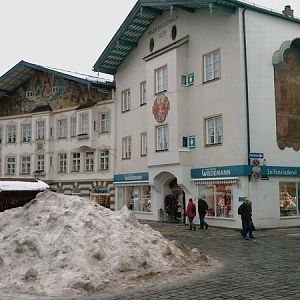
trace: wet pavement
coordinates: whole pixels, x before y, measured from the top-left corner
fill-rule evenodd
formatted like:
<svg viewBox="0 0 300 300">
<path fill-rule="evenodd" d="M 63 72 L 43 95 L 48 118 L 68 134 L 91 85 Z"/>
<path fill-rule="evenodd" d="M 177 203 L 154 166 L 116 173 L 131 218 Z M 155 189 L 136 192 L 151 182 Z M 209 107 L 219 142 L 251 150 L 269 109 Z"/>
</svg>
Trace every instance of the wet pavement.
<svg viewBox="0 0 300 300">
<path fill-rule="evenodd" d="M 222 268 L 216 272 L 172 286 L 156 288 L 152 287 L 142 290 L 134 290 L 130 293 L 115 295 L 106 299 L 198 299 L 254 299 L 300 299 L 300 228 L 261 230 L 254 232 L 255 240 L 245 240 L 241 238 L 239 231 L 235 230 L 210 227 L 206 230 L 189 231 L 187 227 L 183 225 L 154 222 L 147 222 L 150 226 L 159 231 L 167 238 L 171 240 L 177 240 L 193 248 L 198 248 L 211 257 L 216 259 L 224 264 Z"/>
</svg>

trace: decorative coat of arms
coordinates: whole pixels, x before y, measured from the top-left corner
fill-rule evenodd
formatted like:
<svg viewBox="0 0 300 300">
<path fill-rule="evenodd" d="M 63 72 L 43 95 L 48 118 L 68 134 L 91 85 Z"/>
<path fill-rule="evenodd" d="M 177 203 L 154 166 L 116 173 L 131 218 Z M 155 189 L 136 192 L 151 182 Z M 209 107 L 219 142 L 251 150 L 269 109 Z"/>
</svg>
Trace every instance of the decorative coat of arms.
<svg viewBox="0 0 300 300">
<path fill-rule="evenodd" d="M 155 119 L 159 124 L 163 123 L 166 119 L 169 111 L 170 109 L 170 103 L 167 96 L 163 94 L 161 94 L 157 96 L 157 97 L 152 108 L 152 111 Z"/>
</svg>

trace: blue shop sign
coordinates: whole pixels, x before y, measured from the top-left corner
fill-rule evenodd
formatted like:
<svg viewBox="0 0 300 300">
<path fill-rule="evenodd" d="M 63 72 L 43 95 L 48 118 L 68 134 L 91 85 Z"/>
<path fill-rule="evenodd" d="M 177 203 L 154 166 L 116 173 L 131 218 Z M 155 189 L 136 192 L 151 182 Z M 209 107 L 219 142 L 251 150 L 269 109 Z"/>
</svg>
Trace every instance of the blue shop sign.
<svg viewBox="0 0 300 300">
<path fill-rule="evenodd" d="M 134 173 L 122 174 L 118 174 L 114 175 L 114 182 L 121 182 L 138 181 L 149 181 L 149 174 L 148 172 L 144 172 L 142 173 Z"/>
<path fill-rule="evenodd" d="M 291 167 L 273 166 L 262 166 L 261 169 L 261 174 L 264 176 L 275 176 L 300 177 L 300 167 Z"/>
<path fill-rule="evenodd" d="M 236 166 L 215 167 L 204 168 L 192 169 L 191 171 L 191 175 L 192 179 L 199 178 L 206 178 L 223 177 L 244 176 L 252 175 L 251 166 L 247 165 L 234 165 Z"/>
</svg>

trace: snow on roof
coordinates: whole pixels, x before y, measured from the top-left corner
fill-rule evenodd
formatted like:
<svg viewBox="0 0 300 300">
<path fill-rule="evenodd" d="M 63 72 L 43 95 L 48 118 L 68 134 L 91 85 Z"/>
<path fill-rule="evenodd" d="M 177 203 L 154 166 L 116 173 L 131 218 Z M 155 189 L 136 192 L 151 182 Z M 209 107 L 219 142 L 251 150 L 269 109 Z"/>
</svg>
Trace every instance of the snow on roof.
<svg viewBox="0 0 300 300">
<path fill-rule="evenodd" d="M 49 188 L 47 184 L 42 181 L 38 180 L 24 181 L 26 180 L 19 180 L 15 179 L 17 180 L 0 180 L 0 192 L 3 191 L 43 191 Z"/>
<path fill-rule="evenodd" d="M 46 68 L 50 70 L 51 70 L 62 73 L 68 75 L 85 80 L 98 84 L 100 83 L 105 84 L 113 82 L 107 78 L 107 79 L 89 75 L 76 72 L 66 70 L 57 68 L 49 67 L 47 66 Z"/>
</svg>

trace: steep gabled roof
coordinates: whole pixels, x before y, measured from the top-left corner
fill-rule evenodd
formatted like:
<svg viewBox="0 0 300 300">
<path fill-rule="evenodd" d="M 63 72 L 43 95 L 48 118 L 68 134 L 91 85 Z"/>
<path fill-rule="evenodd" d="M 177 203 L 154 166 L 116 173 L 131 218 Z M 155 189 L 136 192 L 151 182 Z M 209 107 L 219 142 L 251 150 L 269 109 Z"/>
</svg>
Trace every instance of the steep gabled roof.
<svg viewBox="0 0 300 300">
<path fill-rule="evenodd" d="M 93 71 L 107 73 L 112 75 L 116 74 L 118 68 L 134 47 L 136 47 L 139 40 L 156 17 L 162 14 L 163 11 L 169 10 L 184 10 L 192 13 L 197 9 L 222 10 L 233 13 L 238 8 L 244 8 L 290 21 L 300 23 L 300 19 L 289 17 L 277 12 L 235 0 L 186 0 L 182 1 L 166 0 L 138 0 L 133 8 L 108 45 L 94 65 Z"/>
<path fill-rule="evenodd" d="M 113 83 L 99 78 L 87 75 L 83 75 L 78 73 L 74 73 L 67 71 L 46 67 L 34 64 L 24 61 L 20 61 L 20 62 L 0 77 L 0 96 L 8 94 L 29 80 L 33 76 L 39 71 L 45 72 L 64 78 L 64 79 L 73 81 L 87 85 L 102 87 L 111 88 L 113 87 Z"/>
</svg>

